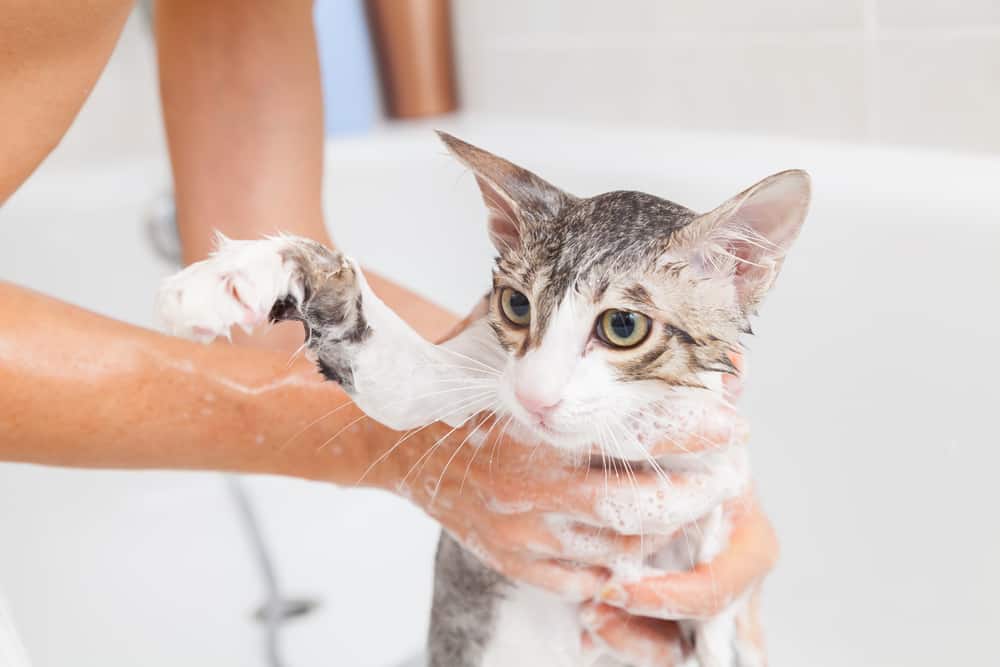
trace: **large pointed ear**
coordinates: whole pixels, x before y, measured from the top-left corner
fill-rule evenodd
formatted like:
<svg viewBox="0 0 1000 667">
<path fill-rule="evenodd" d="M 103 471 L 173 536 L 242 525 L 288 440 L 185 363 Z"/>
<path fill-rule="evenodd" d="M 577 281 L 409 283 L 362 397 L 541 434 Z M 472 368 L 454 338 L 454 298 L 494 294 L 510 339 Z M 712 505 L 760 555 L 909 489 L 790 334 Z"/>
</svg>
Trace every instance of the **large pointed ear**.
<svg viewBox="0 0 1000 667">
<path fill-rule="evenodd" d="M 574 198 L 532 173 L 500 157 L 465 142 L 439 130 L 438 135 L 450 151 L 466 166 L 473 171 L 488 212 L 488 227 L 491 240 L 500 252 L 519 247 L 523 235 L 529 232 L 532 227 L 543 224 L 555 216 Z"/>
<path fill-rule="evenodd" d="M 708 213 L 701 215 L 677 234 L 672 241 L 673 250 L 682 250 L 691 266 L 710 274 L 723 274 L 733 278 L 740 306 L 747 315 L 753 313 L 776 279 L 788 250 L 798 235 L 807 213 L 810 197 L 810 179 L 806 171 L 788 170 L 768 177 Z"/>
</svg>

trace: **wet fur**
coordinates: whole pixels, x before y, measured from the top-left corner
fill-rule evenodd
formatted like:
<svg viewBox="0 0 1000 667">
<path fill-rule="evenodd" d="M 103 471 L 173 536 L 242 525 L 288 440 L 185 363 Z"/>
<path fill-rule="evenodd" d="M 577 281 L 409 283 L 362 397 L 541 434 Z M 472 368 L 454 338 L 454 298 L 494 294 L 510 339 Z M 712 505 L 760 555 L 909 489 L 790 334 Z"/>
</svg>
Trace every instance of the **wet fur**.
<svg viewBox="0 0 1000 667">
<path fill-rule="evenodd" d="M 204 339 L 226 334 L 230 325 L 294 319 L 305 323 L 308 349 L 326 378 L 341 384 L 368 414 L 396 429 L 411 428 L 442 419 L 455 426 L 494 404 L 513 409 L 512 398 L 499 386 L 495 395 L 442 414 L 442 399 L 424 399 L 445 383 L 484 379 L 455 362 L 456 355 L 491 368 L 516 365 L 542 349 L 551 328 L 564 327 L 573 314 L 618 307 L 643 312 L 655 321 L 646 342 L 631 350 L 595 349 L 591 340 L 580 354 L 596 354 L 618 387 L 633 387 L 644 409 L 640 417 L 619 418 L 633 433 L 636 447 L 667 428 L 682 400 L 719 394 L 719 374 L 736 372 L 729 358 L 749 328 L 749 318 L 772 283 L 805 213 L 809 185 L 801 171 L 775 175 L 706 215 L 641 192 L 618 191 L 587 198 L 576 198 L 515 165 L 447 135 L 441 138 L 474 173 L 489 212 L 488 227 L 497 249 L 489 314 L 443 346 L 428 345 L 376 298 L 354 261 L 311 241 L 284 236 L 256 242 L 222 241 L 218 254 L 167 281 L 160 293 L 160 314 L 173 333 Z M 445 534 L 438 549 L 429 649 L 432 667 L 478 667 L 582 665 L 583 656 L 573 654 L 573 604 L 506 580 Z M 697 462 L 711 494 L 686 505 L 680 495 L 669 503 L 671 508 L 691 507 L 672 518 L 679 525 L 698 521 L 701 536 L 652 556 L 649 561 L 664 569 L 682 569 L 710 558 L 725 545 L 729 525 L 720 503 L 740 492 L 747 481 L 745 464 L 723 452 L 716 464 L 708 457 Z M 762 658 L 733 642 L 733 618 L 740 600 L 718 619 L 689 624 L 699 662 L 705 667 L 750 666 Z M 497 634 L 543 608 L 547 617 L 563 619 L 564 634 L 553 637 L 542 631 L 534 646 Z M 528 328 L 513 327 L 500 313 L 498 295 L 507 286 L 529 295 L 533 317 Z M 787 221 L 766 219 L 774 200 L 789 209 Z M 691 462 L 682 457 L 650 464 L 690 471 Z M 527 424 L 519 424 L 518 437 L 547 439 Z M 587 434 L 581 433 L 550 444 L 570 449 Z M 617 451 L 607 455 L 633 459 L 633 452 Z M 601 665 L 621 665 L 607 657 Z"/>
</svg>

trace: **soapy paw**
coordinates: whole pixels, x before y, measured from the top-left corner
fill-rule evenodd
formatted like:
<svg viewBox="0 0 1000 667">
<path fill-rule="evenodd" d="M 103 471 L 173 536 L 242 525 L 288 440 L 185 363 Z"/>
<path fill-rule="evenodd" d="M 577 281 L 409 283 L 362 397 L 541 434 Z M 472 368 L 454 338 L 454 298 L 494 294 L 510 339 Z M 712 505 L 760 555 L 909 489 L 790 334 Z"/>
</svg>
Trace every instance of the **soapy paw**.
<svg viewBox="0 0 1000 667">
<path fill-rule="evenodd" d="M 282 236 L 250 241 L 231 240 L 220 235 L 217 249 L 208 259 L 193 264 L 163 282 L 157 298 L 157 316 L 166 331 L 174 335 L 207 343 L 217 337 L 228 337 L 231 328 L 236 325 L 248 332 L 265 322 L 291 319 L 303 321 L 311 337 L 357 338 L 366 325 L 361 325 L 359 271 L 352 260 L 313 241 L 294 237 Z"/>
<path fill-rule="evenodd" d="M 208 259 L 193 264 L 164 281 L 159 291 L 156 308 L 159 321 L 168 333 L 206 343 L 217 337 L 228 337 L 231 327 L 239 326 L 248 332 L 266 321 L 274 303 L 290 294 L 302 295 L 302 282 L 294 266 L 283 257 L 282 248 L 287 242 L 283 239 L 268 239 L 257 241 L 232 241 L 220 235 L 217 249 Z"/>
</svg>

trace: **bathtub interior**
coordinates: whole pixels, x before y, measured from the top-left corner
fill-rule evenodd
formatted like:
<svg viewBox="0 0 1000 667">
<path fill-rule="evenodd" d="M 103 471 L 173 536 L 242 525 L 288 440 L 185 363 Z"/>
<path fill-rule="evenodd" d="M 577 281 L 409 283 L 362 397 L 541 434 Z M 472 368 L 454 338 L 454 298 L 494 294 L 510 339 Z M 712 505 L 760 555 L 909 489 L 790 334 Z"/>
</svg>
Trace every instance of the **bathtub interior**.
<svg viewBox="0 0 1000 667">
<path fill-rule="evenodd" d="M 890 665 L 983 664 L 999 622 L 1000 534 L 989 509 L 1000 505 L 994 471 L 1000 463 L 992 409 L 996 390 L 1000 229 L 1000 159 L 934 153 L 863 148 L 744 137 L 669 133 L 459 116 L 436 125 L 520 162 L 579 195 L 618 188 L 647 190 L 704 210 L 766 175 L 788 167 L 806 167 L 814 176 L 815 200 L 810 217 L 749 342 L 751 370 L 744 405 L 753 422 L 752 457 L 761 494 L 783 540 L 783 560 L 767 584 L 764 605 L 773 664 Z M 70 665 L 263 665 L 259 627 L 251 616 L 263 597 L 258 573 L 219 475 L 191 473 L 75 471 L 2 464 L 0 475 L 0 581 L 35 667 Z M 407 503 L 380 493 L 257 476 L 249 482 L 286 591 L 322 602 L 316 612 L 288 624 L 283 636 L 288 665 L 392 666 L 419 648 L 426 627 L 435 526 Z M 473 179 L 446 156 L 426 124 L 404 124 L 361 138 L 336 140 L 329 145 L 326 191 L 329 224 L 339 244 L 370 266 L 461 312 L 488 287 L 490 253 Z M 153 290 L 171 268 L 151 251 L 141 222 L 151 202 L 169 186 L 163 158 L 151 155 L 73 169 L 45 169 L 0 211 L 0 277 L 147 327 Z"/>
</svg>

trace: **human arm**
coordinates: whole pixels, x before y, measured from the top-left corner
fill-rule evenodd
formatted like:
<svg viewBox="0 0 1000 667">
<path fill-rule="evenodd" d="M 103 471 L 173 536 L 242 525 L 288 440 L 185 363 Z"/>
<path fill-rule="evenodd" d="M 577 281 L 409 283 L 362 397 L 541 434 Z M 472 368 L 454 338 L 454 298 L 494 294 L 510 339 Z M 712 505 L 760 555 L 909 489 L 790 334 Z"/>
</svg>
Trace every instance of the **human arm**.
<svg viewBox="0 0 1000 667">
<path fill-rule="evenodd" d="M 157 3 L 155 20 L 161 93 L 173 174 L 178 227 L 185 264 L 204 259 L 214 248 L 216 230 L 237 239 L 252 239 L 279 232 L 297 235 L 334 247 L 323 217 L 322 184 L 324 138 L 322 96 L 311 0 L 276 3 L 269 0 L 166 0 Z M 457 320 L 451 313 L 367 269 L 366 274 L 375 292 L 399 314 L 430 338 L 440 337 Z M 287 324 L 236 340 L 264 347 L 293 349 L 301 343 L 301 326 Z"/>
<path fill-rule="evenodd" d="M 4 3 L 0 18 L 0 109 L 4 110 L 0 129 L 0 206 L 4 203 L 58 144 L 87 98 L 109 57 L 134 3 L 126 0 L 100 0 L 69 6 L 62 0 L 16 1 Z"/>
<path fill-rule="evenodd" d="M 338 388 L 324 381 L 305 362 L 288 366 L 288 354 L 223 346 L 200 346 L 108 319 L 16 286 L 0 282 L 0 460 L 83 467 L 211 469 L 292 474 L 352 483 L 351 467 L 361 467 L 364 445 L 345 448 L 343 461 L 315 456 L 315 448 L 278 448 L 282 441 L 330 407 L 346 400 Z"/>
</svg>

